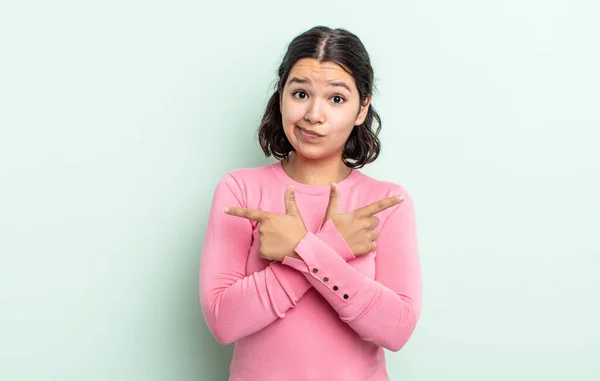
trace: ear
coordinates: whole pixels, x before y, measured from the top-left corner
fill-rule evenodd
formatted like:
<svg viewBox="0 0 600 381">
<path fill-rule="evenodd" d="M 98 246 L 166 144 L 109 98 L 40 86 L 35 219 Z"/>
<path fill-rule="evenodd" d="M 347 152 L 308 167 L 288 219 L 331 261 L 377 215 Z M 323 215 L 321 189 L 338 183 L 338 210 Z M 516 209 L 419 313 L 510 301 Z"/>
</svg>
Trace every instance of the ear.
<svg viewBox="0 0 600 381">
<path fill-rule="evenodd" d="M 372 98 L 372 94 L 368 94 L 361 106 L 359 112 L 356 119 L 354 123 L 355 126 L 361 125 L 364 121 L 365 120 L 368 113 L 369 108 Z"/>
</svg>

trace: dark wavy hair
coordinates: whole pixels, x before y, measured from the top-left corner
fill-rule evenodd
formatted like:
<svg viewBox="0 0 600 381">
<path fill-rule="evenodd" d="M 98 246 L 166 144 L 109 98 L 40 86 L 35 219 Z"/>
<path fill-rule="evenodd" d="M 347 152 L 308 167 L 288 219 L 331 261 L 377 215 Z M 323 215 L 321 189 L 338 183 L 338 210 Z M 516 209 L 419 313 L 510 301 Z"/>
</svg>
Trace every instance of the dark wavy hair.
<svg viewBox="0 0 600 381">
<path fill-rule="evenodd" d="M 334 29 L 324 26 L 316 26 L 295 37 L 288 46 L 286 53 L 278 69 L 278 78 L 275 91 L 269 100 L 258 131 L 258 138 L 261 147 L 267 157 L 272 155 L 279 160 L 286 159 L 294 149 L 284 133 L 280 108 L 280 98 L 285 84 L 292 68 L 297 61 L 303 58 L 313 58 L 320 62 L 333 62 L 339 65 L 353 77 L 359 92 L 361 105 L 367 97 L 373 93 L 374 72 L 366 49 L 358 37 L 345 29 Z M 343 155 L 343 161 L 346 166 L 352 168 L 359 168 L 376 160 L 381 150 L 381 144 L 378 136 L 381 129 L 381 118 L 370 103 L 366 118 L 362 124 L 354 127 L 345 145 Z M 377 122 L 376 130 L 373 130 L 373 121 Z"/>
</svg>

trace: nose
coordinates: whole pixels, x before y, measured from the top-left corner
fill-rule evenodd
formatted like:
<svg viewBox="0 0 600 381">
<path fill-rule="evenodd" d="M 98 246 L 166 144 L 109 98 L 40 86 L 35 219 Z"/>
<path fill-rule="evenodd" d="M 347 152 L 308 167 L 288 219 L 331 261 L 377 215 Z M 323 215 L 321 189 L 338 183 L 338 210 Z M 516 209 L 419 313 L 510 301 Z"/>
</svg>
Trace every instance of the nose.
<svg viewBox="0 0 600 381">
<path fill-rule="evenodd" d="M 321 106 L 317 100 L 313 100 L 309 105 L 304 118 L 312 124 L 323 123 L 324 121 L 324 114 Z"/>
</svg>

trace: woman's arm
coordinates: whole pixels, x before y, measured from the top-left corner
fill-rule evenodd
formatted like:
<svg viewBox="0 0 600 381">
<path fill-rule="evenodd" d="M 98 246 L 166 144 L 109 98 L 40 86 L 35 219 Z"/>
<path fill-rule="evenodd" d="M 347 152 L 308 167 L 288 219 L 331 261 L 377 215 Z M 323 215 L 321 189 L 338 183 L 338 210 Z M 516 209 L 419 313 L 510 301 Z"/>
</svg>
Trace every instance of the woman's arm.
<svg viewBox="0 0 600 381">
<path fill-rule="evenodd" d="M 404 194 L 404 202 L 394 207 L 383 224 L 378 237 L 375 261 L 376 265 L 376 275 L 374 281 L 348 264 L 327 244 L 309 232 L 296 248 L 296 252 L 302 259 L 286 257 L 283 264 L 293 267 L 302 272 L 312 285 L 330 304 L 339 314 L 340 318 L 356 331 L 362 338 L 393 351 L 401 349 L 408 340 L 415 328 L 421 309 L 421 272 L 417 244 L 416 223 L 413 201 L 403 188 L 398 193 Z M 335 229 L 329 220 L 321 231 Z"/>
<path fill-rule="evenodd" d="M 252 242 L 252 224 L 249 220 L 228 215 L 223 212 L 224 208 L 232 206 L 246 207 L 242 193 L 236 181 L 231 175 L 227 174 L 221 179 L 215 191 L 209 217 L 201 258 L 199 280 L 199 291 L 201 308 L 209 329 L 215 338 L 222 344 L 228 344 L 260 330 L 279 318 L 284 317 L 287 310 L 295 306 L 297 302 L 311 286 L 303 274 L 278 262 L 274 262 L 264 269 L 247 276 L 245 272 L 249 249 Z"/>
</svg>

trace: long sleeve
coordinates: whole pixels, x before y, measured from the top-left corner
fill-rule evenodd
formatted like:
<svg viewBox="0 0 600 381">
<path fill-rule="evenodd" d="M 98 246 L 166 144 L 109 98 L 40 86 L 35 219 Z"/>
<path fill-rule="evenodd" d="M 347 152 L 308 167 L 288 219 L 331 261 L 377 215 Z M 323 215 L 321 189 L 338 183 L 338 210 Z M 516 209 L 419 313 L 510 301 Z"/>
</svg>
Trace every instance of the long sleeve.
<svg viewBox="0 0 600 381">
<path fill-rule="evenodd" d="M 300 271 L 311 284 L 329 303 L 338 313 L 341 318 L 364 339 L 391 350 L 396 351 L 402 348 L 413 332 L 420 314 L 422 289 L 420 262 L 418 252 L 415 215 L 413 201 L 406 192 L 402 192 L 405 198 L 403 202 L 393 208 L 383 223 L 378 237 L 375 261 L 376 267 L 375 279 L 371 279 L 348 264 L 332 247 L 331 242 L 337 241 L 337 247 L 343 246 L 331 231 L 335 228 L 330 220 L 322 227 L 322 232 L 329 231 L 330 243 L 326 243 L 316 235 L 308 233 L 298 245 L 296 251 L 302 259 L 287 257 L 282 263 Z"/>
<path fill-rule="evenodd" d="M 199 291 L 201 308 L 208 327 L 215 338 L 222 344 L 228 344 L 260 330 L 279 318 L 284 317 L 286 311 L 293 307 L 311 286 L 301 273 L 278 262 L 274 262 L 262 270 L 246 276 L 245 269 L 248 254 L 252 241 L 252 223 L 248 220 L 223 213 L 225 207 L 233 206 L 246 207 L 240 188 L 233 177 L 226 175 L 221 179 L 215 191 L 209 217 L 201 258 L 199 280 Z"/>
</svg>

